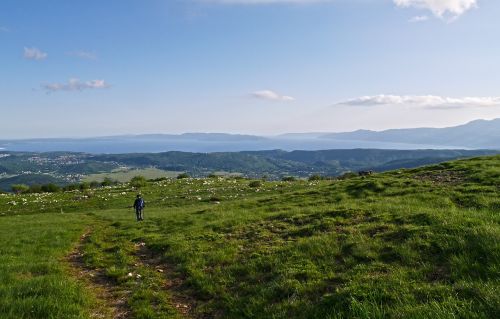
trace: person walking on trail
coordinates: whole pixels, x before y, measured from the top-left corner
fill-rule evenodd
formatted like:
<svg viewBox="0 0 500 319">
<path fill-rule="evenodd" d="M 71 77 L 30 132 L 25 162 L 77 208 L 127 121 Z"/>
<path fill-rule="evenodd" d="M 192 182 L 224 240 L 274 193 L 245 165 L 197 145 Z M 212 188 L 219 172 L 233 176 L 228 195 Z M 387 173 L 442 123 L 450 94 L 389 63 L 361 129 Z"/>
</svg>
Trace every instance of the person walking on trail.
<svg viewBox="0 0 500 319">
<path fill-rule="evenodd" d="M 134 202 L 133 208 L 135 209 L 137 221 L 141 221 L 144 220 L 143 215 L 143 210 L 145 206 L 145 202 L 143 198 L 142 198 L 140 194 L 138 194 Z"/>
</svg>

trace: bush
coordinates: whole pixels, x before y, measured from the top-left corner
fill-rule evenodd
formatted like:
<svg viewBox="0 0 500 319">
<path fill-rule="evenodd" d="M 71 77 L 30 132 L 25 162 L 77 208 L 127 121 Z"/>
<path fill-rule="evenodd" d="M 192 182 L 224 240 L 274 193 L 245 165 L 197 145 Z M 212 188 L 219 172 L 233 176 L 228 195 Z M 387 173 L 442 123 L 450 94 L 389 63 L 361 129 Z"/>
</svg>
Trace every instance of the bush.
<svg viewBox="0 0 500 319">
<path fill-rule="evenodd" d="M 297 181 L 295 180 L 297 179 L 293 176 L 286 176 L 282 178 L 282 181 L 289 182 Z"/>
<path fill-rule="evenodd" d="M 206 177 L 211 178 L 218 178 L 219 176 L 217 174 L 213 173 L 210 174 Z"/>
<path fill-rule="evenodd" d="M 90 186 L 91 188 L 90 183 L 86 182 L 82 182 L 81 184 L 80 182 L 79 189 L 82 190 L 86 190 L 90 188 Z"/>
<path fill-rule="evenodd" d="M 42 191 L 42 186 L 37 184 L 33 184 L 35 185 L 30 185 L 29 190 L 30 193 L 41 193 Z"/>
<path fill-rule="evenodd" d="M 249 187 L 254 187 L 252 188 L 260 187 L 262 186 L 262 182 L 258 180 L 254 180 L 256 181 L 252 181 L 249 183 Z"/>
<path fill-rule="evenodd" d="M 99 182 L 95 181 L 91 181 L 89 185 L 91 189 L 92 188 L 96 188 L 100 186 L 101 184 Z"/>
<path fill-rule="evenodd" d="M 42 192 L 53 193 L 58 192 L 62 189 L 57 185 L 52 183 L 50 183 L 41 186 L 41 190 Z"/>
<path fill-rule="evenodd" d="M 80 188 L 80 184 L 69 184 L 71 185 L 67 185 L 63 187 L 63 190 L 66 191 L 70 191 L 79 190 Z"/>
<path fill-rule="evenodd" d="M 358 177 L 358 174 L 357 174 L 353 172 L 347 172 L 343 174 L 338 177 L 338 179 L 342 180 L 349 179 L 353 178 Z"/>
<path fill-rule="evenodd" d="M 220 198 L 216 196 L 213 196 L 209 198 L 209 201 L 212 202 L 220 202 L 221 200 Z"/>
<path fill-rule="evenodd" d="M 112 186 L 118 184 L 118 181 L 114 180 L 110 179 L 112 178 L 107 177 L 105 178 L 104 179 L 102 183 L 101 181 L 101 186 Z"/>
<path fill-rule="evenodd" d="M 190 178 L 190 175 L 186 173 L 181 173 L 183 174 L 179 174 L 177 177 L 177 179 L 183 179 Z"/>
<path fill-rule="evenodd" d="M 130 181 L 130 185 L 136 188 L 139 188 L 147 185 L 147 181 L 145 177 L 141 176 L 134 176 Z"/>
<path fill-rule="evenodd" d="M 316 174 L 315 175 L 311 175 L 308 179 L 310 181 L 319 181 L 325 179 L 323 176 Z"/>
<path fill-rule="evenodd" d="M 16 184 L 11 186 L 12 191 L 17 194 L 27 193 L 30 189 L 31 188 L 27 185 L 23 184 Z"/>
</svg>

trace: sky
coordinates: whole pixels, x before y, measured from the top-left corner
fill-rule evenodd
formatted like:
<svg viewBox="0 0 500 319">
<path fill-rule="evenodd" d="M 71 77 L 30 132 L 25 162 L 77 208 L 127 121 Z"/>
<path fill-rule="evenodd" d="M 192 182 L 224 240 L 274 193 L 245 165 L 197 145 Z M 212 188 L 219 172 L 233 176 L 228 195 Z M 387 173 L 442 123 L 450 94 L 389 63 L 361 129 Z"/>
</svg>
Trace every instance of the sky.
<svg viewBox="0 0 500 319">
<path fill-rule="evenodd" d="M 266 135 L 294 132 L 337 132 L 364 129 L 380 130 L 394 128 L 453 126 L 477 119 L 500 118 L 500 0 L 490 0 L 84 0 L 1 0 L 0 8 L 0 139 L 36 137 L 72 137 L 154 133 L 219 132 Z"/>
</svg>

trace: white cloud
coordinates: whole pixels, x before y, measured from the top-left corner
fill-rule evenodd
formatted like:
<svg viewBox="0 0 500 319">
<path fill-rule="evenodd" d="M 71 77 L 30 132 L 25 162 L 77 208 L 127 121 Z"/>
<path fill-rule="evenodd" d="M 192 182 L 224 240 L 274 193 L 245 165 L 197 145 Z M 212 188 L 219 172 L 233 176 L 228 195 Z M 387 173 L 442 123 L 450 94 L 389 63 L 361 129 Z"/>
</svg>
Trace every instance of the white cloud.
<svg viewBox="0 0 500 319">
<path fill-rule="evenodd" d="M 81 51 L 71 51 L 73 52 L 68 52 L 68 55 L 76 57 L 83 59 L 91 60 L 95 60 L 97 59 L 97 55 L 95 52 Z"/>
<path fill-rule="evenodd" d="M 399 7 L 405 8 L 410 7 L 429 10 L 436 16 L 440 18 L 447 18 L 451 17 L 452 20 L 458 17 L 463 14 L 467 11 L 473 8 L 477 7 L 478 0 L 393 0 L 395 4 Z"/>
<path fill-rule="evenodd" d="M 281 95 L 273 91 L 269 90 L 263 90 L 261 91 L 257 91 L 252 93 L 251 95 L 255 98 L 272 101 L 294 101 L 295 99 L 294 97 Z"/>
<path fill-rule="evenodd" d="M 382 105 L 398 106 L 398 105 L 440 109 L 455 108 L 482 107 L 500 106 L 500 97 L 471 97 L 457 98 L 427 95 L 422 96 L 412 95 L 403 96 L 395 95 L 377 95 L 375 96 L 364 96 L 336 103 L 336 105 L 353 106 L 384 106 Z"/>
<path fill-rule="evenodd" d="M 47 58 L 48 54 L 44 52 L 43 52 L 37 48 L 33 47 L 34 48 L 29 48 L 25 47 L 24 50 L 24 56 L 26 59 L 39 60 L 43 60 Z"/>
<path fill-rule="evenodd" d="M 81 91 L 87 89 L 105 89 L 111 86 L 103 80 L 94 80 L 83 82 L 78 79 L 73 78 L 68 81 L 68 83 L 59 83 L 45 84 L 41 87 L 48 92 L 65 91 Z"/>
<path fill-rule="evenodd" d="M 410 19 L 409 18 L 409 22 L 414 23 L 423 22 L 429 20 L 429 17 L 426 15 L 422 15 L 424 16 L 416 16 Z"/>
</svg>

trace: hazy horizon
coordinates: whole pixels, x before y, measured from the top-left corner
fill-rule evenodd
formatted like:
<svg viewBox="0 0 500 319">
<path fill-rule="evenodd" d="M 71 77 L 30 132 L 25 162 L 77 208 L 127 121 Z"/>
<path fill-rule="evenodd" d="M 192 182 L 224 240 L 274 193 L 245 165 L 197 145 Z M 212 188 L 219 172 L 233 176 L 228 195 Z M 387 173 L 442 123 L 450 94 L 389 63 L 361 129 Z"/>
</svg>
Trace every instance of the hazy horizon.
<svg viewBox="0 0 500 319">
<path fill-rule="evenodd" d="M 298 132 L 300 131 L 281 132 L 274 134 L 265 134 L 238 132 L 205 131 L 192 131 L 170 132 L 139 133 L 114 134 L 112 135 L 92 135 L 70 136 L 41 136 L 5 138 L 0 138 L 0 140 L 13 140 L 11 141 L 20 140 L 45 139 L 85 139 L 114 137 L 118 137 L 152 135 L 173 135 L 178 136 L 188 134 L 218 134 L 237 135 L 273 138 L 279 137 L 284 135 L 303 134 L 305 135 L 310 134 L 319 134 L 317 135 L 335 133 L 347 133 L 365 130 L 365 128 L 359 128 L 348 131 L 322 131 L 324 132 L 316 131 L 317 132 L 310 131 Z M 471 122 L 480 121 L 492 121 L 498 119 L 474 119 L 470 121 L 451 126 L 419 127 L 396 127 L 378 130 L 369 130 L 375 132 L 382 132 L 388 130 L 420 129 L 438 128 L 447 128 L 459 126 L 467 124 Z"/>
</svg>

